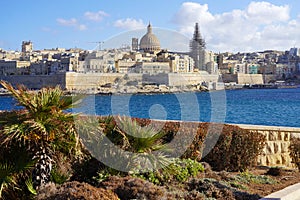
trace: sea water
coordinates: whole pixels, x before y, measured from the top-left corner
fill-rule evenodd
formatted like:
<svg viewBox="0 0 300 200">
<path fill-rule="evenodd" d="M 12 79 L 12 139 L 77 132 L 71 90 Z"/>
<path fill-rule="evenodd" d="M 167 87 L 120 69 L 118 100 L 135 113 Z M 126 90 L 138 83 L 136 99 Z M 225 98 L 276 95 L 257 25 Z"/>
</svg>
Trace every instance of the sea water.
<svg viewBox="0 0 300 200">
<path fill-rule="evenodd" d="M 135 94 L 113 95 L 94 95 L 86 96 L 80 106 L 72 111 L 85 114 L 106 115 L 123 115 L 142 118 L 191 121 L 218 122 L 241 124 L 270 125 L 277 126 L 300 127 L 300 88 L 291 88 L 289 89 L 255 89 L 233 90 L 191 93 L 152 94 Z M 0 96 L 0 110 L 10 110 L 18 108 L 12 97 L 8 96 Z"/>
</svg>

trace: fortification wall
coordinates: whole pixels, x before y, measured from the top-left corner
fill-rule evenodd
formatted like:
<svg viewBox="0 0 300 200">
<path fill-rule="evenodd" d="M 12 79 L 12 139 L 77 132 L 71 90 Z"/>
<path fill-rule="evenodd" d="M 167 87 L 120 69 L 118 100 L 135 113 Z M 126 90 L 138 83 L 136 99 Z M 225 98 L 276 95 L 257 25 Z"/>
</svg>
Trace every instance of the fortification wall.
<svg viewBox="0 0 300 200">
<path fill-rule="evenodd" d="M 206 83 L 213 82 L 217 82 L 218 80 L 218 75 L 207 74 L 199 73 L 169 73 L 169 85 L 172 86 L 191 85 L 195 85 L 200 84 L 203 82 L 208 82 Z"/>
<path fill-rule="evenodd" d="M 239 74 L 241 73 L 237 74 L 237 83 L 240 84 L 264 84 L 264 82 L 262 74 Z"/>
<path fill-rule="evenodd" d="M 210 83 L 216 83 L 218 79 L 218 75 L 213 75 L 206 73 L 173 73 L 165 74 L 167 73 L 155 74 L 146 74 L 132 73 L 128 74 L 112 73 L 84 73 L 68 72 L 66 73 L 57 74 L 49 75 L 22 75 L 4 76 L 0 76 L 0 79 L 10 82 L 14 85 L 19 84 L 23 84 L 29 88 L 38 89 L 47 86 L 55 86 L 59 84 L 64 89 L 71 90 L 96 90 L 99 86 L 104 85 L 108 83 L 114 83 L 118 79 L 127 79 L 124 83 L 127 81 L 136 81 L 144 83 L 148 83 L 161 84 L 171 86 L 197 85 L 203 82 Z"/>
<path fill-rule="evenodd" d="M 56 74 L 54 75 L 18 75 L 4 76 L 0 76 L 0 80 L 4 80 L 9 82 L 14 86 L 22 84 L 29 88 L 34 89 L 40 89 L 47 86 L 53 87 L 60 84 L 61 88 L 65 89 L 66 85 L 66 79 L 65 74 Z"/>
<path fill-rule="evenodd" d="M 238 84 L 264 84 L 263 74 L 243 74 L 237 73 L 239 74 L 224 74 L 223 73 L 222 78 L 225 83 L 234 82 L 236 82 Z M 267 80 L 269 80 L 268 78 Z"/>
<path fill-rule="evenodd" d="M 295 168 L 295 167 L 289 154 L 290 153 L 289 148 L 290 142 L 292 138 L 300 138 L 300 128 L 281 127 L 269 126 L 247 125 L 237 125 L 242 128 L 247 129 L 251 131 L 257 131 L 262 134 L 265 135 L 267 140 L 266 145 L 263 151 L 263 154 L 259 156 L 258 160 L 258 164 L 264 166 L 268 166 L 272 167 L 279 166 L 291 168 Z"/>
<path fill-rule="evenodd" d="M 66 73 L 66 89 L 71 90 L 88 90 L 95 89 L 100 86 L 109 83 L 113 83 L 117 78 L 121 79 L 124 75 L 125 74 L 113 73 L 81 73 L 70 72 Z"/>
<path fill-rule="evenodd" d="M 222 79 L 224 83 L 236 82 L 237 84 L 238 80 L 237 79 L 237 75 L 235 74 L 222 74 Z"/>
<path fill-rule="evenodd" d="M 203 82 L 216 82 L 218 79 L 218 75 L 214 75 L 197 73 L 175 73 L 163 74 L 165 73 L 157 74 L 145 74 L 131 73 L 126 75 L 127 81 L 139 81 L 145 83 L 163 84 L 165 85 L 176 86 L 196 84 L 199 84 Z M 96 88 L 107 83 L 113 83 L 117 79 L 125 78 L 125 74 L 111 73 L 81 73 L 67 72 L 66 75 L 66 88 L 70 90 L 74 89 L 81 90 L 91 89 Z"/>
<path fill-rule="evenodd" d="M 269 74 L 267 74 L 263 76 L 265 84 L 266 83 L 275 82 L 277 80 L 277 76 L 275 75 Z"/>
</svg>

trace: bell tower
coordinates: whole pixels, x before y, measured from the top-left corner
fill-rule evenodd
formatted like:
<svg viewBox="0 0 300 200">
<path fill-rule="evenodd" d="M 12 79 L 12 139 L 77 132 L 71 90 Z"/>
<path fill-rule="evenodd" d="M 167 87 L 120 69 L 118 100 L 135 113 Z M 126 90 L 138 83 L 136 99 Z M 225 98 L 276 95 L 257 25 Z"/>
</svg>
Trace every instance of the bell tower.
<svg viewBox="0 0 300 200">
<path fill-rule="evenodd" d="M 195 64 L 195 68 L 201 70 L 206 70 L 205 61 L 205 51 L 206 45 L 205 41 L 202 37 L 199 30 L 199 26 L 197 22 L 195 25 L 195 28 L 192 40 L 190 42 L 190 55 L 194 60 Z"/>
</svg>

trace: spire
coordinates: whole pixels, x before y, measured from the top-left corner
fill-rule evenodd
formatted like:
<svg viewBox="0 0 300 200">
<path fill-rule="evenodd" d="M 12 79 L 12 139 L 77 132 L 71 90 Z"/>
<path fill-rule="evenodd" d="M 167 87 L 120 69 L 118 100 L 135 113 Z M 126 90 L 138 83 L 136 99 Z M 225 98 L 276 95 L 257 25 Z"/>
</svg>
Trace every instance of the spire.
<svg viewBox="0 0 300 200">
<path fill-rule="evenodd" d="M 201 35 L 200 35 L 198 23 L 197 24 L 196 22 L 195 27 L 194 33 L 193 40 L 198 41 L 201 39 Z"/>
<path fill-rule="evenodd" d="M 195 29 L 193 37 L 193 41 L 196 41 L 201 47 L 205 48 L 205 41 L 206 40 L 202 39 L 199 29 L 199 26 L 197 22 L 195 25 Z"/>
<path fill-rule="evenodd" d="M 149 20 L 149 24 L 147 28 L 147 33 L 152 33 L 152 27 L 150 22 Z"/>
</svg>

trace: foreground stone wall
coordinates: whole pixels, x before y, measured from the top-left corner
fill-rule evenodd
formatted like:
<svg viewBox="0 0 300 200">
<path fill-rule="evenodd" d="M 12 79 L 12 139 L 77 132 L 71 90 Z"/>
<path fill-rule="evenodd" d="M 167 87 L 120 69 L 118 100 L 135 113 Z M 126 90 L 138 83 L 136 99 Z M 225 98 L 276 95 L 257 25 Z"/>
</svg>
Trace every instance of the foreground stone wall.
<svg viewBox="0 0 300 200">
<path fill-rule="evenodd" d="M 266 146 L 263 151 L 263 154 L 259 156 L 258 161 L 258 165 L 274 167 L 277 166 L 292 168 L 295 168 L 295 166 L 292 162 L 291 158 L 289 155 L 289 148 L 290 142 L 292 138 L 300 138 L 300 128 L 281 127 L 269 126 L 247 125 L 237 125 L 242 128 L 247 129 L 251 131 L 257 131 L 262 134 L 266 136 L 267 141 Z"/>
</svg>

